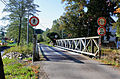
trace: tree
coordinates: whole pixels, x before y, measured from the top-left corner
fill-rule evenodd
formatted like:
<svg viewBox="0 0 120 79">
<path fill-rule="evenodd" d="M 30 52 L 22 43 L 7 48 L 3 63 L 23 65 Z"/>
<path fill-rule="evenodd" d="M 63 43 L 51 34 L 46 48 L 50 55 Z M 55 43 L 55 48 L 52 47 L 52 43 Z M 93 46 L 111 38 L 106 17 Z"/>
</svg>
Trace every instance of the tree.
<svg viewBox="0 0 120 79">
<path fill-rule="evenodd" d="M 35 9 L 38 7 L 40 7 L 32 2 L 35 0 L 9 0 L 8 4 L 7 5 L 3 10 L 3 12 L 7 12 L 10 14 L 2 19 L 5 20 L 9 20 L 10 24 L 8 28 L 7 36 L 9 36 L 11 38 L 17 39 L 18 41 L 18 46 L 19 44 L 21 39 L 21 35 L 24 40 L 26 39 L 24 38 L 26 34 L 25 30 L 26 31 L 25 27 L 27 22 L 25 19 L 26 19 L 27 12 L 29 11 L 29 15 L 33 15 L 37 12 L 39 11 Z M 3 71 L 3 65 L 1 57 L 1 54 L 0 57 L 0 73 L 1 71 L 0 79 L 5 79 Z M 22 23 L 25 22 L 22 20 L 25 20 L 26 23 Z M 32 33 L 32 29 L 30 27 L 30 29 Z M 22 28 L 22 32 L 21 34 L 21 30 Z"/>
<path fill-rule="evenodd" d="M 118 17 L 118 19 L 116 23 L 113 23 L 113 28 L 117 27 L 116 36 L 119 37 L 120 37 L 120 14 L 119 12 L 116 16 Z M 116 8 L 115 9 L 116 9 L 120 8 L 120 0 L 113 0 L 114 3 L 116 3 Z M 114 11 L 115 11 L 115 10 L 114 10 Z"/>
<path fill-rule="evenodd" d="M 85 16 L 87 16 L 85 10 L 84 12 L 84 8 L 86 5 L 86 0 L 66 0 L 66 5 L 65 9 L 66 11 L 63 16 L 62 15 L 60 19 L 61 21 L 61 25 L 59 26 L 63 26 L 67 34 L 67 35 L 71 35 L 71 37 L 74 37 L 72 38 L 77 37 L 87 36 L 86 20 L 87 17 Z M 62 1 L 65 2 L 65 0 Z"/>
<path fill-rule="evenodd" d="M 9 22 L 13 22 L 12 23 L 17 20 L 19 25 L 18 31 L 19 29 L 18 36 L 18 45 L 19 45 L 21 37 L 21 28 L 23 24 L 24 23 L 22 23 L 24 18 L 25 18 L 29 11 L 29 15 L 33 15 L 37 12 L 39 11 L 35 9 L 38 7 L 40 7 L 32 2 L 35 0 L 9 0 L 8 5 L 4 8 L 3 12 L 7 12 L 11 13 L 9 14 L 7 19 L 11 21 Z"/>
<path fill-rule="evenodd" d="M 1 53 L 0 53 L 0 72 L 1 74 L 0 74 L 0 79 L 5 79 L 4 68 L 3 68 L 3 62 L 2 62 Z M 1 52 L 1 51 L 0 51 Z"/>
<path fill-rule="evenodd" d="M 58 19 L 56 20 L 53 21 L 52 29 L 51 27 L 50 32 L 54 32 L 58 34 L 59 34 L 60 37 L 62 37 L 62 31 L 63 29 L 61 25 L 60 27 L 61 23 L 59 22 L 62 22 Z"/>
<path fill-rule="evenodd" d="M 37 37 L 38 42 L 43 42 L 44 40 L 42 36 L 42 34 L 38 34 Z"/>
<path fill-rule="evenodd" d="M 68 33 L 72 33 L 72 36 L 75 37 L 90 36 L 94 36 L 98 35 L 97 32 L 98 27 L 99 27 L 97 23 L 97 19 L 100 17 L 105 17 L 107 19 L 107 23 L 105 27 L 107 27 L 111 25 L 110 20 L 110 16 L 113 15 L 113 12 L 115 8 L 116 4 L 115 0 L 113 3 L 111 0 L 62 0 L 62 2 L 66 2 L 66 9 L 65 7 L 66 13 L 59 19 L 62 21 L 62 25 Z M 85 12 L 84 8 L 87 8 L 87 11 Z M 110 34 L 111 33 L 107 33 L 107 34 L 107 36 L 109 36 L 108 34 Z"/>
<path fill-rule="evenodd" d="M 56 43 L 56 39 L 60 39 L 60 38 L 59 34 L 54 32 L 51 32 L 47 34 L 47 37 L 50 38 L 53 43 L 54 46 Z"/>
<path fill-rule="evenodd" d="M 17 41 L 18 40 L 19 30 L 19 21 L 17 20 L 12 22 L 11 23 L 8 28 L 7 31 L 7 37 L 10 38 L 11 38 Z M 20 39 L 23 44 L 25 44 L 27 39 L 26 36 L 27 38 L 27 32 L 26 34 L 27 28 L 27 19 L 26 17 L 23 21 L 25 22 L 23 23 L 22 21 L 21 34 L 21 38 Z M 29 42 L 32 42 L 32 40 L 33 30 L 34 30 L 30 25 L 29 28 L 30 26 L 29 31 L 29 38 L 30 36 Z"/>
<path fill-rule="evenodd" d="M 50 31 L 49 27 L 48 29 L 47 27 L 46 32 L 45 30 L 42 34 L 42 36 L 45 42 L 50 42 L 50 40 L 47 36 L 47 35 Z"/>
</svg>

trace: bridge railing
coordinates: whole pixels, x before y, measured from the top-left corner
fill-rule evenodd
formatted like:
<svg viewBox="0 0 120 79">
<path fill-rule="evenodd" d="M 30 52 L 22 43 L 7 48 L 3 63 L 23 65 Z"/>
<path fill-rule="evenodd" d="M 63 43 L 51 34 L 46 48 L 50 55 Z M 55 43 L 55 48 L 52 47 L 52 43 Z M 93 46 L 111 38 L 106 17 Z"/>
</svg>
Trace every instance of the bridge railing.
<svg viewBox="0 0 120 79">
<path fill-rule="evenodd" d="M 70 50 L 84 54 L 95 56 L 99 56 L 100 54 L 99 55 L 100 50 L 99 45 L 99 36 L 94 36 L 96 37 L 86 37 L 80 38 L 66 39 L 60 39 L 56 40 L 56 46 L 66 49 Z"/>
</svg>

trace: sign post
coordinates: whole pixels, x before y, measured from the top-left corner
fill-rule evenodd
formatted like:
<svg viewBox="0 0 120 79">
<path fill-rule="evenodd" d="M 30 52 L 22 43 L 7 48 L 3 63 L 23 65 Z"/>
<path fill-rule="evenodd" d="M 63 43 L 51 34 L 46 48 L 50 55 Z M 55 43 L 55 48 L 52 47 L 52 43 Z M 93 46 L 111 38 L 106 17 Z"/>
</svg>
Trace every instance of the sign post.
<svg viewBox="0 0 120 79">
<path fill-rule="evenodd" d="M 101 41 L 102 35 L 103 37 L 106 33 L 106 29 L 103 27 L 99 27 L 97 33 L 98 31 L 99 36 L 100 34 L 99 39 L 99 60 L 101 57 Z"/>
<path fill-rule="evenodd" d="M 101 57 L 101 41 L 102 35 L 103 37 L 106 33 L 106 30 L 103 26 L 107 25 L 106 24 L 106 19 L 103 17 L 99 17 L 101 18 L 98 18 L 97 22 L 100 27 L 99 27 L 97 31 L 98 35 L 100 35 L 99 38 L 99 60 Z"/>
<path fill-rule="evenodd" d="M 37 53 L 36 55 L 36 49 L 37 41 L 36 43 L 37 37 L 35 33 L 35 29 L 34 28 L 33 39 L 33 52 L 32 59 L 32 63 L 37 59 L 37 55 L 36 57 Z M 38 17 L 34 16 L 30 18 L 29 22 L 31 25 L 32 26 L 37 26 L 39 24 L 39 20 Z"/>
</svg>

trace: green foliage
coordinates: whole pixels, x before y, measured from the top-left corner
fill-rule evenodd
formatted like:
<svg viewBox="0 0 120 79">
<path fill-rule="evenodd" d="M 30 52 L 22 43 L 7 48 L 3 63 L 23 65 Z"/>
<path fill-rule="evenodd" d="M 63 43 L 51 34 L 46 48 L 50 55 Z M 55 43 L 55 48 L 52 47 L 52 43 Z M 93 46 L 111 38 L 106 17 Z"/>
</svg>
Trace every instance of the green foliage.
<svg viewBox="0 0 120 79">
<path fill-rule="evenodd" d="M 107 23 L 105 27 L 109 27 L 111 25 L 110 22 L 110 16 L 113 15 L 113 12 L 115 8 L 116 4 L 116 2 L 109 1 L 103 0 L 63 0 L 61 1 L 65 3 L 65 13 L 58 19 L 53 21 L 53 25 L 50 31 L 51 32 L 55 32 L 59 34 L 60 36 L 61 37 L 62 37 L 62 32 L 64 29 L 64 33 L 63 35 L 65 35 L 65 38 L 83 37 L 90 36 L 95 36 L 99 35 L 97 33 L 98 26 L 99 27 L 97 23 L 97 19 L 100 17 L 105 17 L 107 19 Z M 87 9 L 86 11 L 83 9 Z"/>
<path fill-rule="evenodd" d="M 24 60 L 32 61 L 31 60 L 33 59 L 31 57 L 23 59 Z"/>
<path fill-rule="evenodd" d="M 62 34 L 62 29 L 63 29 L 60 25 L 60 20 L 54 20 L 53 23 L 52 27 L 50 31 L 50 32 L 54 32 L 58 34 L 59 34 L 60 37 L 63 37 L 61 36 Z"/>
<path fill-rule="evenodd" d="M 12 43 L 14 44 L 8 44 L 6 45 L 11 47 L 12 46 L 17 46 L 17 43 Z"/>
<path fill-rule="evenodd" d="M 9 49 L 5 50 L 4 54 L 2 55 L 5 55 L 7 53 L 14 52 L 18 52 L 24 54 L 32 54 L 33 50 L 33 44 L 29 44 L 29 45 L 18 46 L 12 47 Z"/>
<path fill-rule="evenodd" d="M 120 50 L 110 49 L 106 49 L 102 48 L 102 56 L 101 61 L 107 63 L 105 64 L 110 64 L 114 66 L 120 66 Z"/>
<path fill-rule="evenodd" d="M 40 7 L 36 4 L 34 4 L 34 0 L 9 0 L 6 7 L 3 9 L 3 12 L 7 12 L 10 14 L 2 19 L 5 20 L 9 20 L 10 24 L 7 30 L 7 36 L 8 38 L 12 38 L 20 43 L 20 42 L 25 43 L 27 39 L 26 40 L 27 36 L 27 18 L 26 18 L 28 15 L 28 10 L 29 12 L 29 16 L 33 15 L 32 16 L 36 14 L 36 12 L 40 12 L 35 8 Z M 29 28 L 29 34 L 30 40 L 28 41 L 32 42 L 32 38 L 33 30 L 32 28 Z"/>
<path fill-rule="evenodd" d="M 47 28 L 45 32 L 42 33 L 42 36 L 45 42 L 49 42 L 50 40 L 47 36 L 47 35 L 50 31 L 51 30 Z"/>
<path fill-rule="evenodd" d="M 32 69 L 32 68 L 28 66 L 28 67 L 23 65 L 23 64 L 18 62 L 18 61 L 14 59 L 10 59 L 6 58 L 7 59 L 3 59 L 4 66 L 4 70 L 6 79 L 30 79 L 34 77 L 35 79 L 35 74 Z"/>
<path fill-rule="evenodd" d="M 37 37 L 38 42 L 43 42 L 44 40 L 42 34 L 38 34 Z"/>
<path fill-rule="evenodd" d="M 16 61 L 17 60 L 11 59 L 6 58 L 2 60 L 4 61 L 3 64 L 8 64 Z"/>
<path fill-rule="evenodd" d="M 113 27 L 114 30 L 114 28 L 118 29 L 116 31 L 116 36 L 119 37 L 120 37 L 120 16 L 117 17 L 119 18 L 116 23 L 112 23 Z M 118 28 L 116 28 L 116 27 L 117 27 Z"/>
</svg>

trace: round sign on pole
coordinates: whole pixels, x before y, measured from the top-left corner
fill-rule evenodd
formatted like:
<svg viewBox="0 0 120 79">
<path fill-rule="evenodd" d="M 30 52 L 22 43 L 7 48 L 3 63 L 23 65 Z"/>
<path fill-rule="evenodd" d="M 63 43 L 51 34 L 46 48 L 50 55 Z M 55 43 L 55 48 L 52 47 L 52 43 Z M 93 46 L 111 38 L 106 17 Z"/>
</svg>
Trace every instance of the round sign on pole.
<svg viewBox="0 0 120 79">
<path fill-rule="evenodd" d="M 35 16 L 34 16 L 30 18 L 29 22 L 31 25 L 32 26 L 37 26 L 39 23 L 39 19 Z"/>
<path fill-rule="evenodd" d="M 106 33 L 106 29 L 103 27 L 99 27 L 97 31 L 100 36 L 104 36 Z"/>
<path fill-rule="evenodd" d="M 99 26 L 105 26 L 106 24 L 106 19 L 103 17 L 99 17 L 101 18 L 98 18 L 97 22 Z"/>
</svg>

